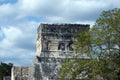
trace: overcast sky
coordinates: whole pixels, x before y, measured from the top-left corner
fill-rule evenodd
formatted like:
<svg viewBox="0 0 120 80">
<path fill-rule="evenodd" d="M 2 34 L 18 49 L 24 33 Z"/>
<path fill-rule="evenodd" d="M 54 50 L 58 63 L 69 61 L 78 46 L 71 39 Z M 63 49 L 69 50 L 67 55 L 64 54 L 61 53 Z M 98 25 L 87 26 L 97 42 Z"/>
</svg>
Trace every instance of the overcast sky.
<svg viewBox="0 0 120 80">
<path fill-rule="evenodd" d="M 88 24 L 93 25 L 95 21 L 103 10 L 107 10 L 115 8 L 120 8 L 120 0 L 0 0 L 0 61 L 9 63 L 10 62 L 14 64 L 14 65 L 23 66 L 29 66 L 35 57 L 36 51 L 36 30 L 40 23 L 73 23 Z"/>
</svg>

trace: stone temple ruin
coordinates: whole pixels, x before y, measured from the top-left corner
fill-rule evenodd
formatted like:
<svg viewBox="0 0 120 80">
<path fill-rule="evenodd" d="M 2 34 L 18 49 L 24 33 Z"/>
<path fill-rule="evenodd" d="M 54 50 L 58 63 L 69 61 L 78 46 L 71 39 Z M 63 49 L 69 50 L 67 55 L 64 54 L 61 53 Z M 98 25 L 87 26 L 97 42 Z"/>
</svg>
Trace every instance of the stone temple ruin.
<svg viewBox="0 0 120 80">
<path fill-rule="evenodd" d="M 37 46 L 36 57 L 34 61 L 33 61 L 31 66 L 29 67 L 28 74 L 28 79 L 17 79 L 17 80 L 54 80 L 58 80 L 60 76 L 59 77 L 60 72 L 59 74 L 59 68 L 60 68 L 62 63 L 66 60 L 67 56 L 71 54 L 71 56 L 74 52 L 74 46 L 73 44 L 74 38 L 73 36 L 75 32 L 80 32 L 84 30 L 89 30 L 89 25 L 77 24 L 42 24 L 38 27 L 37 32 Z M 83 55 L 80 56 L 83 58 L 88 58 L 87 56 Z M 16 80 L 15 78 L 11 80 Z M 13 76 L 15 77 L 14 74 Z"/>
</svg>

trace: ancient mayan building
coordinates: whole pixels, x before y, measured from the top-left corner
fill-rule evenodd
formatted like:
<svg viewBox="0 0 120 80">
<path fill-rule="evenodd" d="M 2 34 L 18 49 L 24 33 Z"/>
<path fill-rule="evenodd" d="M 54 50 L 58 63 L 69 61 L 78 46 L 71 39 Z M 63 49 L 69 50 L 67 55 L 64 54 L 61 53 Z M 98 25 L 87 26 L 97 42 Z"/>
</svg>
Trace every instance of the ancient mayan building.
<svg viewBox="0 0 120 80">
<path fill-rule="evenodd" d="M 61 65 L 66 59 L 68 60 L 72 59 L 72 57 L 68 59 L 67 56 L 69 55 L 73 55 L 74 53 L 74 46 L 73 44 L 74 38 L 73 36 L 75 32 L 80 32 L 84 30 L 89 30 L 89 25 L 77 24 L 42 24 L 38 27 L 37 32 L 37 44 L 36 48 L 37 48 L 35 60 L 33 61 L 31 66 L 29 67 L 28 74 L 28 79 L 25 80 L 58 80 L 59 76 L 60 78 L 59 73 L 60 75 L 59 71 L 58 71 L 61 66 Z M 81 55 L 81 58 L 89 58 L 85 55 Z M 11 79 L 14 80 L 19 80 L 17 79 Z M 14 75 L 18 75 L 16 74 L 18 73 L 14 74 Z M 15 72 L 17 72 L 16 70 Z M 21 78 L 20 80 L 22 80 Z"/>
<path fill-rule="evenodd" d="M 66 60 L 67 56 L 74 53 L 74 46 L 73 44 L 74 38 L 73 36 L 75 32 L 80 32 L 84 30 L 88 30 L 89 29 L 89 25 L 75 24 L 42 24 L 38 27 L 37 34 L 37 47 L 36 58 L 30 67 L 30 73 L 29 71 L 30 75 L 30 80 L 58 80 L 59 76 L 59 72 L 58 70 L 63 62 Z M 81 57 L 87 58 L 87 56 L 83 56 Z"/>
</svg>

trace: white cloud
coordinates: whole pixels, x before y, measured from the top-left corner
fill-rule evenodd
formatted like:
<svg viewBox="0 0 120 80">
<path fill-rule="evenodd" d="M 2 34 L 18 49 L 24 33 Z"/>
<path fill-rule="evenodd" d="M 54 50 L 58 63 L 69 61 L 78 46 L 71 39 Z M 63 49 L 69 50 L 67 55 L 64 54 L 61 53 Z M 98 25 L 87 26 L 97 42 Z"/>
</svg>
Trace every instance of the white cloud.
<svg viewBox="0 0 120 80">
<path fill-rule="evenodd" d="M 7 53 L 10 53 L 11 51 L 14 51 L 13 48 L 15 48 L 13 44 L 17 38 L 21 35 L 21 33 L 20 30 L 13 27 L 9 27 L 9 28 L 3 28 L 3 34 L 4 34 L 5 38 L 0 42 L 0 48 L 1 50 L 0 51 L 1 51 L 0 55 L 4 55 L 4 56 L 7 55 Z M 4 52 L 7 52 L 7 53 L 4 53 Z M 9 51 L 10 51 L 10 52 Z"/>
<path fill-rule="evenodd" d="M 14 41 L 18 38 L 20 38 L 18 37 L 22 35 L 22 31 L 14 27 L 10 26 L 7 28 L 3 28 L 4 35 L 6 39 L 10 41 Z"/>
<path fill-rule="evenodd" d="M 20 30 L 14 27 L 11 27 L 7 28 L 2 28 L 2 32 L 4 35 L 4 37 L 2 41 L 0 41 L 0 48 L 1 50 L 0 51 L 3 49 L 7 51 L 10 51 L 8 50 L 12 51 L 10 49 L 13 49 L 14 44 L 13 46 L 13 44 L 18 37 L 22 34 Z M 4 53 L 2 51 L 0 55 L 3 55 Z"/>
<path fill-rule="evenodd" d="M 8 17 L 14 15 L 15 11 L 14 12 L 15 7 L 11 4 L 3 4 L 5 5 L 0 5 L 0 17 Z"/>
<path fill-rule="evenodd" d="M 105 0 L 107 1 L 101 0 L 98 1 L 94 0 L 17 0 L 19 1 L 15 4 L 5 4 L 0 6 L 0 8 L 1 16 L 5 16 L 12 15 L 10 16 L 14 15 L 13 18 L 17 18 L 19 19 L 29 15 L 41 17 L 49 17 L 53 16 L 53 20 L 55 16 L 56 18 L 56 16 L 65 18 L 70 19 L 78 17 L 82 18 L 89 19 L 89 18 L 89 16 L 92 16 L 92 17 L 90 17 L 91 19 L 95 13 L 96 14 L 98 15 L 96 15 L 97 17 L 100 13 L 102 11 L 109 8 L 120 7 L 120 5 L 117 4 L 120 2 L 119 0 L 114 1 L 110 0 Z M 90 15 L 88 16 L 87 16 L 88 18 L 85 17 L 85 15 L 88 15 Z"/>
<path fill-rule="evenodd" d="M 38 23 L 30 22 L 24 22 L 26 23 L 22 23 L 15 25 L 17 26 L 12 26 L 2 27 L 2 32 L 4 35 L 5 36 L 3 40 L 1 41 L 0 42 L 0 61 L 15 63 L 13 64 L 17 65 L 28 65 L 29 63 L 29 66 L 35 56 L 35 49 L 36 51 L 35 47 L 36 35 L 35 37 L 36 33 L 36 29 L 38 25 Z M 23 62 L 26 61 L 28 62 Z M 29 56 L 26 56 L 27 55 Z M 19 62 L 21 63 L 18 63 Z"/>
<path fill-rule="evenodd" d="M 0 26 L 0 41 L 3 37 L 3 32 Z"/>
</svg>

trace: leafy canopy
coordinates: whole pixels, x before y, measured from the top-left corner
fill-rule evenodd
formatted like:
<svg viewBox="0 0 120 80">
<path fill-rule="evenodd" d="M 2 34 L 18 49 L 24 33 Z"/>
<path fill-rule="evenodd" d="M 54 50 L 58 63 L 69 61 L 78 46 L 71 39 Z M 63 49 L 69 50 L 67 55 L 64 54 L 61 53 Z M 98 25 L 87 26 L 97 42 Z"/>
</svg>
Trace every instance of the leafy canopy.
<svg viewBox="0 0 120 80">
<path fill-rule="evenodd" d="M 74 42 L 75 46 L 75 50 L 77 54 L 86 54 L 91 58 L 89 59 L 79 59 L 81 60 L 76 59 L 70 62 L 66 62 L 63 64 L 61 70 L 60 68 L 61 75 L 60 79 L 62 80 L 66 79 L 73 80 L 77 79 L 80 80 L 120 80 L 120 9 L 116 8 L 111 10 L 105 11 L 103 11 L 100 16 L 96 21 L 96 22 L 92 28 L 88 31 L 85 31 L 75 35 L 76 41 Z"/>
</svg>

